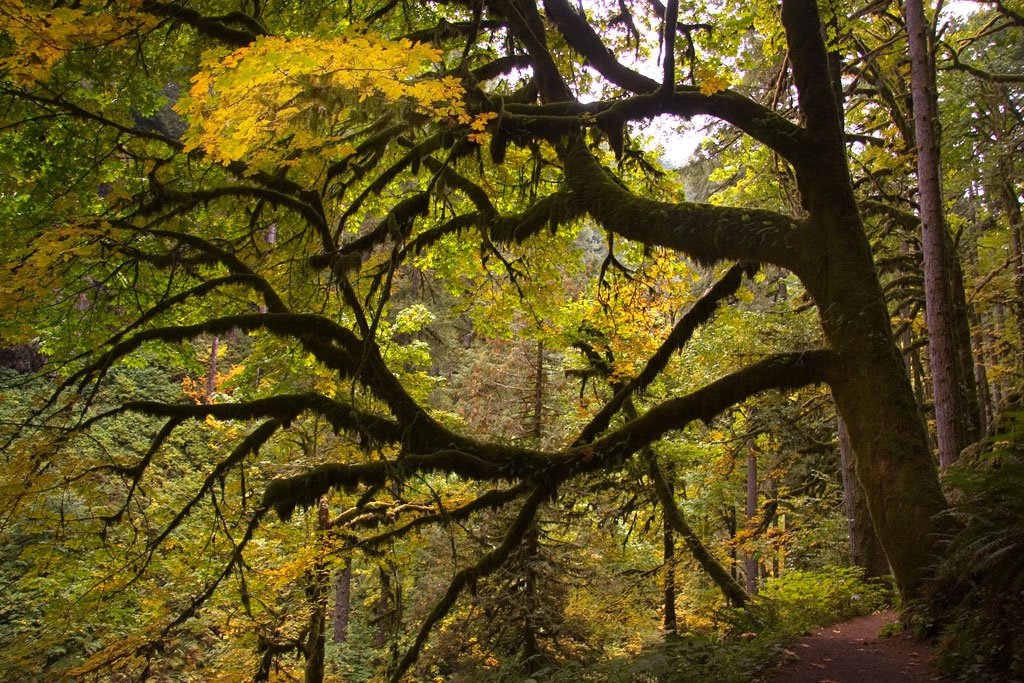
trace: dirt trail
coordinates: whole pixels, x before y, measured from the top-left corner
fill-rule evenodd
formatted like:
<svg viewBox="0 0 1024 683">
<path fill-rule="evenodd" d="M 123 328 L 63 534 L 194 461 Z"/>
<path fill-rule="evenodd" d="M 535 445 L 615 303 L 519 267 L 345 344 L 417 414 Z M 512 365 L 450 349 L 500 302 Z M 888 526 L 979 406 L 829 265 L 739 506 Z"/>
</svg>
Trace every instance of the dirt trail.
<svg viewBox="0 0 1024 683">
<path fill-rule="evenodd" d="M 884 626 L 897 620 L 895 612 L 881 612 L 869 616 L 819 629 L 812 634 L 799 640 L 786 651 L 783 667 L 767 679 L 770 683 L 925 683 L 942 681 L 929 659 L 931 650 L 929 646 L 903 634 L 879 639 L 878 634 Z"/>
</svg>

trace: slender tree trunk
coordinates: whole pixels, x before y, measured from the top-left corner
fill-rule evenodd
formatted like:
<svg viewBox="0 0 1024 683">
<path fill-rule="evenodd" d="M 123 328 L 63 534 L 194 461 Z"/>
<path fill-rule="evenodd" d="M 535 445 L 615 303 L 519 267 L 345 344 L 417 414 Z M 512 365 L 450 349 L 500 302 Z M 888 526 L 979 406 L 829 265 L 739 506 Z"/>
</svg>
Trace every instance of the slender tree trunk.
<svg viewBox="0 0 1024 683">
<path fill-rule="evenodd" d="M 994 321 L 989 328 L 990 340 L 990 347 L 993 351 L 993 362 L 1001 367 L 1002 372 L 998 373 L 998 379 L 992 385 L 994 406 L 996 415 L 993 423 L 999 419 L 1005 396 L 1009 390 L 1005 378 L 1005 368 L 1008 363 L 1005 340 L 1007 326 L 1004 305 L 1000 302 L 996 302 L 992 309 Z"/>
<path fill-rule="evenodd" d="M 332 620 L 333 634 L 332 642 L 339 644 L 346 641 L 348 634 L 348 628 L 351 616 L 351 595 L 352 561 L 351 556 L 346 556 L 343 568 L 333 573 L 334 609 Z"/>
<path fill-rule="evenodd" d="M 1024 345 L 1024 221 L 1017 192 L 1013 184 L 1013 161 L 1004 157 L 999 160 L 999 196 L 1003 211 L 1007 218 L 1010 230 L 1015 292 L 1016 296 L 1015 314 L 1017 331 L 1022 345 Z M 1018 360 L 1019 365 L 1024 366 L 1024 354 Z"/>
<path fill-rule="evenodd" d="M 844 503 L 847 519 L 851 560 L 854 565 L 863 568 L 867 577 L 878 577 L 887 575 L 889 571 L 888 562 L 879 542 L 871 520 L 862 486 L 857 479 L 855 468 L 855 457 L 845 423 L 840 416 L 838 420 L 838 435 L 842 477 L 844 492 Z"/>
<path fill-rule="evenodd" d="M 663 513 L 663 563 L 665 568 L 664 577 L 664 611 L 663 626 L 665 631 L 674 635 L 677 631 L 676 592 L 675 588 L 676 576 L 676 560 L 675 537 L 668 513 Z M 666 467 L 665 479 L 669 493 L 674 500 L 675 489 L 674 482 L 674 469 L 670 465 Z"/>
<path fill-rule="evenodd" d="M 525 561 L 525 604 L 523 627 L 523 659 L 526 665 L 527 672 L 531 677 L 543 667 L 543 657 L 539 645 L 537 629 L 533 616 L 539 612 L 537 584 L 537 575 L 535 569 L 535 564 L 538 560 L 538 528 L 534 523 L 527 531 L 524 539 Z"/>
<path fill-rule="evenodd" d="M 985 323 L 977 307 L 973 304 L 969 304 L 970 327 L 972 331 L 971 341 L 975 362 L 975 383 L 978 393 L 979 415 L 979 430 L 981 434 L 986 434 L 993 418 L 993 408 L 991 392 L 989 385 L 988 377 Z M 976 224 L 969 252 L 969 261 L 972 272 L 975 277 L 980 275 L 979 271 L 976 236 L 983 228 Z"/>
<path fill-rule="evenodd" d="M 533 422 L 532 435 L 539 448 L 542 439 L 543 421 L 544 378 L 544 346 L 542 341 L 536 342 L 535 375 L 533 403 Z"/>
<path fill-rule="evenodd" d="M 378 570 L 378 578 L 380 586 L 380 594 L 376 606 L 376 626 L 374 638 L 374 646 L 379 649 L 384 648 L 387 644 L 390 631 L 389 626 L 391 610 L 391 578 L 389 573 L 382 565 Z"/>
<path fill-rule="evenodd" d="M 732 584 L 735 584 L 739 593 L 746 596 L 746 594 L 742 587 L 738 584 L 738 556 L 735 544 L 730 544 L 729 557 L 730 561 L 729 566 L 729 574 Z M 730 505 L 725 511 L 723 516 L 726 527 L 726 532 L 729 538 L 734 538 L 737 531 L 737 522 L 736 509 L 735 505 Z"/>
<path fill-rule="evenodd" d="M 306 662 L 304 670 L 304 683 L 322 683 L 324 679 L 325 667 L 327 597 L 327 567 L 319 551 L 313 566 L 309 571 L 307 594 L 312 607 L 306 639 Z M 321 535 L 329 526 L 329 509 L 327 499 L 321 497 L 317 510 L 317 530 Z"/>
<path fill-rule="evenodd" d="M 937 103 L 930 43 L 930 30 L 922 0 L 906 0 L 904 7 L 911 67 L 911 93 L 913 102 L 924 271 L 927 325 L 929 337 L 929 355 L 934 393 L 935 417 L 940 463 L 944 467 L 954 463 L 962 450 L 978 438 L 977 416 L 971 412 L 971 399 L 974 393 L 961 369 L 974 365 L 964 363 L 963 355 L 969 353 L 959 333 L 955 284 L 950 281 L 957 267 L 943 216 Z"/>
<path fill-rule="evenodd" d="M 746 491 L 746 528 L 749 532 L 754 525 L 757 514 L 757 491 L 758 487 L 757 474 L 757 460 L 754 445 L 750 443 L 747 450 Z M 752 550 L 745 553 L 744 565 L 745 569 L 745 589 L 748 594 L 752 595 L 757 592 L 758 564 L 757 554 Z"/>
<path fill-rule="evenodd" d="M 978 390 L 979 410 L 979 429 L 982 434 L 987 434 L 993 417 L 993 407 L 991 393 L 988 380 L 987 359 L 985 344 L 984 324 L 979 313 L 972 306 L 972 345 L 974 349 L 975 361 L 975 379 Z"/>
<path fill-rule="evenodd" d="M 673 528 L 683 540 L 687 548 L 708 575 L 720 589 L 727 600 L 734 606 L 742 606 L 747 602 L 748 596 L 741 586 L 737 583 L 735 545 L 731 551 L 731 572 L 725 569 L 703 544 L 685 520 L 673 497 L 653 451 L 645 448 L 641 453 L 647 462 L 648 472 L 663 508 L 664 513 Z M 731 513 L 725 520 L 731 536 L 736 535 L 735 509 L 730 508 Z"/>
<path fill-rule="evenodd" d="M 211 348 L 207 371 L 205 389 L 206 399 L 210 401 L 216 390 L 216 381 L 218 370 L 219 336 L 214 335 L 211 342 Z"/>
<path fill-rule="evenodd" d="M 704 570 L 720 589 L 728 602 L 736 606 L 744 606 L 749 596 L 736 581 L 735 545 L 732 552 L 731 574 L 723 567 L 686 522 L 675 500 L 673 490 L 658 464 L 656 454 L 649 446 L 640 451 L 647 464 L 648 474 L 654 486 L 656 495 L 662 504 L 665 519 L 682 538 L 687 548 Z M 628 398 L 623 407 L 624 413 L 628 419 L 633 420 L 638 416 L 633 401 Z M 731 517 L 726 520 L 731 537 L 736 535 L 735 512 L 733 508 Z"/>
</svg>

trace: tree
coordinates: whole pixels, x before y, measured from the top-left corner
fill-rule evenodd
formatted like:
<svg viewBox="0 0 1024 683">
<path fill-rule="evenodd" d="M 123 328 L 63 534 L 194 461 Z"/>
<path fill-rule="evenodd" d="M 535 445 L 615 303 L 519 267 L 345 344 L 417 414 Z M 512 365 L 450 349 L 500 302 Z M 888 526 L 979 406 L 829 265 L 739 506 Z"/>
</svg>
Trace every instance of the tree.
<svg viewBox="0 0 1024 683">
<path fill-rule="evenodd" d="M 930 25 L 925 15 L 924 3 L 919 0 L 910 0 L 905 6 L 905 14 L 911 65 L 911 87 L 914 115 L 914 131 L 917 148 L 918 187 L 923 247 L 926 309 L 929 337 L 929 354 L 934 389 L 937 433 L 941 465 L 947 466 L 956 461 L 964 448 L 977 441 L 980 433 L 969 336 L 958 335 L 958 330 L 967 326 L 965 305 L 956 300 L 964 298 L 962 287 L 954 288 L 954 280 L 963 283 L 959 263 L 952 252 L 952 243 L 948 235 L 943 209 L 937 100 Z"/>
<path fill-rule="evenodd" d="M 246 574 L 246 553 L 272 510 L 285 520 L 299 507 L 313 508 L 332 489 L 359 490 L 361 505 L 400 494 L 402 484 L 434 473 L 487 484 L 474 499 L 437 499 L 406 526 L 463 518 L 481 509 L 517 504 L 500 542 L 456 573 L 390 675 L 399 681 L 462 593 L 504 564 L 521 547 L 540 509 L 579 477 L 620 469 L 653 441 L 763 392 L 828 383 L 848 430 L 871 515 L 903 596 L 920 597 L 944 504 L 921 413 L 906 376 L 851 184 L 843 125 L 816 2 L 784 0 L 779 16 L 726 12 L 710 18 L 674 0 L 643 12 L 597 7 L 591 19 L 563 0 L 368 6 L 327 4 L 311 13 L 253 3 L 249 15 L 213 2 L 184 5 L 147 0 L 140 5 L 91 4 L 51 11 L 22 4 L 3 10 L 5 137 L 10 154 L 3 196 L 5 263 L 2 294 L 17 304 L 4 313 L 10 336 L 42 336 L 64 386 L 40 413 L 64 415 L 64 399 L 89 395 L 113 367 L 147 348 L 171 349 L 203 335 L 249 334 L 257 340 L 247 368 L 269 367 L 278 377 L 259 376 L 229 400 L 205 403 L 137 399 L 69 423 L 75 433 L 116 415 L 137 413 L 163 422 L 150 451 L 138 460 L 113 465 L 134 487 L 147 478 L 162 442 L 185 422 L 212 420 L 247 426 L 143 551 L 152 555 L 222 485 L 309 415 L 359 440 L 363 450 L 341 448 L 318 465 L 300 457 L 301 472 L 285 462 L 264 469 L 264 491 L 218 571 L 179 614 L 160 625 L 135 651 L 147 655 L 209 600 L 226 577 Z M 546 324 L 540 306 L 558 299 L 558 275 L 545 266 L 571 254 L 572 228 L 586 219 L 604 230 L 610 247 L 603 272 L 619 267 L 615 244 L 676 253 L 706 265 L 727 261 L 778 266 L 796 275 L 818 310 L 825 346 L 770 354 L 691 392 L 666 399 L 625 424 L 612 420 L 725 300 L 711 293 L 697 302 L 611 401 L 558 449 L 470 439 L 448 418 L 425 407 L 431 387 L 410 361 L 417 348 L 396 341 L 403 318 L 391 295 L 411 265 L 463 268 L 469 258 L 518 287 L 523 305 L 510 316 Z M 718 118 L 785 161 L 796 180 L 801 207 L 794 215 L 748 206 L 715 206 L 641 193 L 650 165 L 633 141 L 636 124 L 661 116 Z M 729 87 L 724 62 L 780 57 L 784 44 L 798 109 L 791 118 Z M 164 85 L 187 80 L 192 88 L 175 106 L 188 127 L 182 138 L 135 122 L 160 110 Z M 658 79 L 626 66 L 625 43 L 645 42 L 645 27 L 655 27 L 664 46 Z M 775 39 L 754 45 L 742 32 L 753 22 Z M 719 24 L 712 38 L 702 20 Z"/>
</svg>

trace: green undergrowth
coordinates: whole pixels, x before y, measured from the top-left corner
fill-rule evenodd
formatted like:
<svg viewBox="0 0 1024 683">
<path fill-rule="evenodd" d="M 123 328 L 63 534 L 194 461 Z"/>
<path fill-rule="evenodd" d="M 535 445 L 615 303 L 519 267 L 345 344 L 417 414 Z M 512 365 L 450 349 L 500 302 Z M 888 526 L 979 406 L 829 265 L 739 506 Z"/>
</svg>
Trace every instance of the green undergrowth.
<svg viewBox="0 0 1024 683">
<path fill-rule="evenodd" d="M 718 683 L 743 683 L 754 680 L 777 665 L 787 644 L 815 627 L 871 613 L 886 606 L 892 597 L 892 587 L 885 582 L 865 581 L 859 568 L 828 567 L 815 571 L 793 571 L 780 578 L 769 580 L 748 607 L 717 612 L 717 625 L 712 628 L 653 638 L 637 654 L 599 663 L 573 664 L 534 673 L 532 678 L 509 671 L 495 671 L 488 681 L 499 682 L 532 680 L 537 682 L 606 681 L 613 683 L 689 683 L 695 681 L 714 681 Z"/>
<path fill-rule="evenodd" d="M 950 538 L 945 557 L 937 572 L 935 604 L 941 605 L 938 612 L 922 611 L 924 627 L 927 619 L 944 625 L 938 638 L 937 661 L 944 674 L 951 679 L 984 683 L 1024 680 L 1024 572 L 1024 409 L 1005 413 L 994 436 L 987 439 L 979 456 L 962 463 L 945 475 L 956 502 L 951 512 L 961 530 Z"/>
</svg>

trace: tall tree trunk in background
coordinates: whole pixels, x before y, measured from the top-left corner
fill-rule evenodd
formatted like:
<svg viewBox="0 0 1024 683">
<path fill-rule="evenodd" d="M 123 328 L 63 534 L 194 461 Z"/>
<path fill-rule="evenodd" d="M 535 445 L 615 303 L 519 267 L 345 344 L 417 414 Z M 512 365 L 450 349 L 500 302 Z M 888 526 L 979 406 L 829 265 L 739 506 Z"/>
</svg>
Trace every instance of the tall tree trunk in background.
<svg viewBox="0 0 1024 683">
<path fill-rule="evenodd" d="M 998 182 L 1000 203 L 1008 221 L 1010 229 L 1014 279 L 1014 288 L 1016 299 L 1015 311 L 1018 335 L 1022 345 L 1024 345 L 1024 221 L 1017 192 L 1013 184 L 1013 160 L 1002 156 L 998 161 L 999 175 Z M 1018 360 L 1019 367 L 1024 367 L 1024 354 Z"/>
<path fill-rule="evenodd" d="M 964 356 L 971 351 L 961 330 L 965 316 L 959 315 L 956 299 L 957 289 L 952 280 L 958 268 L 947 232 L 943 215 L 937 103 L 930 43 L 930 30 L 922 0 L 907 0 L 904 7 L 911 66 L 911 87 L 917 155 L 917 163 L 926 305 L 926 319 L 929 337 L 929 354 L 934 394 L 936 429 L 941 467 L 954 463 L 962 450 L 979 438 L 977 407 L 974 399 L 972 363 L 966 364 Z"/>
<path fill-rule="evenodd" d="M 986 434 L 993 420 L 993 407 L 986 364 L 987 360 L 985 345 L 984 322 L 973 305 L 970 310 L 972 333 L 972 346 L 974 350 L 975 362 L 975 380 L 978 392 L 979 410 L 979 430 L 981 434 Z"/>
<path fill-rule="evenodd" d="M 523 627 L 523 658 L 527 672 L 531 677 L 544 667 L 543 655 L 540 649 L 538 638 L 538 630 L 533 616 L 539 612 L 537 584 L 537 574 L 535 566 L 539 559 L 538 548 L 538 539 L 539 535 L 537 524 L 532 524 L 526 533 L 524 540 L 525 561 L 524 565 L 525 577 L 525 604 Z"/>
<path fill-rule="evenodd" d="M 972 333 L 971 340 L 975 363 L 975 382 L 977 391 L 979 408 L 979 432 L 986 435 L 994 417 L 992 398 L 988 377 L 988 355 L 985 322 L 976 305 L 972 302 L 968 302 L 968 309 L 970 328 Z M 979 270 L 977 237 L 985 227 L 975 220 L 975 225 L 972 231 L 972 239 L 968 253 L 969 266 L 974 277 L 978 278 L 982 276 Z M 977 198 L 971 193 L 972 203 Z"/>
<path fill-rule="evenodd" d="M 675 567 L 676 563 L 675 536 L 669 517 L 669 513 L 665 511 L 663 515 L 663 561 L 665 569 L 664 574 L 664 607 L 663 626 L 665 631 L 673 634 L 677 632 L 676 593 L 675 589 L 676 577 Z M 669 462 L 665 469 L 665 479 L 669 493 L 674 501 L 675 493 L 675 473 L 674 469 Z"/>
<path fill-rule="evenodd" d="M 317 509 L 317 545 L 321 546 L 308 575 L 307 595 L 312 606 L 306 639 L 306 664 L 304 670 L 304 683 L 323 683 L 325 667 L 327 594 L 328 572 L 323 555 L 322 538 L 330 523 L 328 503 L 326 497 L 321 497 Z"/>
<path fill-rule="evenodd" d="M 391 576 L 383 565 L 378 568 L 378 578 L 380 586 L 380 594 L 376 606 L 376 626 L 374 638 L 374 646 L 379 649 L 384 648 L 388 641 L 388 636 L 390 632 L 389 625 L 391 610 Z"/>
<path fill-rule="evenodd" d="M 209 401 L 216 390 L 216 381 L 218 370 L 219 336 L 214 335 L 211 342 L 211 347 L 210 356 L 208 364 L 205 388 L 206 399 Z"/>
<path fill-rule="evenodd" d="M 532 436 L 535 440 L 538 449 L 541 444 L 543 428 L 543 413 L 544 381 L 545 377 L 544 370 L 544 345 L 542 341 L 537 341 L 536 347 L 535 370 L 533 400 L 533 415 Z"/>
<path fill-rule="evenodd" d="M 871 520 L 863 490 L 855 472 L 855 458 L 845 423 L 840 416 L 838 420 L 838 435 L 842 477 L 844 492 L 844 505 L 848 523 L 850 555 L 853 565 L 864 568 L 866 577 L 879 577 L 889 574 L 889 566 Z"/>
<path fill-rule="evenodd" d="M 749 443 L 747 451 L 746 496 L 746 528 L 748 532 L 752 529 L 757 515 L 757 491 L 758 487 L 757 476 L 757 463 L 756 454 L 753 443 Z M 745 570 L 745 589 L 748 594 L 752 595 L 757 592 L 758 564 L 756 553 L 751 550 L 746 553 L 744 562 Z"/>
<path fill-rule="evenodd" d="M 332 642 L 338 644 L 346 641 L 348 634 L 348 628 L 351 616 L 351 595 L 352 561 L 351 555 L 345 558 L 343 569 L 335 570 L 332 578 L 334 597 L 334 610 L 332 620 L 333 633 Z"/>
<path fill-rule="evenodd" d="M 989 326 L 990 338 L 990 348 L 992 349 L 993 363 L 1002 366 L 1003 372 L 998 373 L 996 380 L 992 383 L 993 401 L 996 413 L 994 423 L 998 418 L 1003 406 L 1004 398 L 1010 387 L 1006 385 L 1005 368 L 1008 362 L 1005 340 L 1007 321 L 1006 323 L 1005 308 L 1001 302 L 996 302 L 993 306 L 993 324 Z"/>
</svg>

